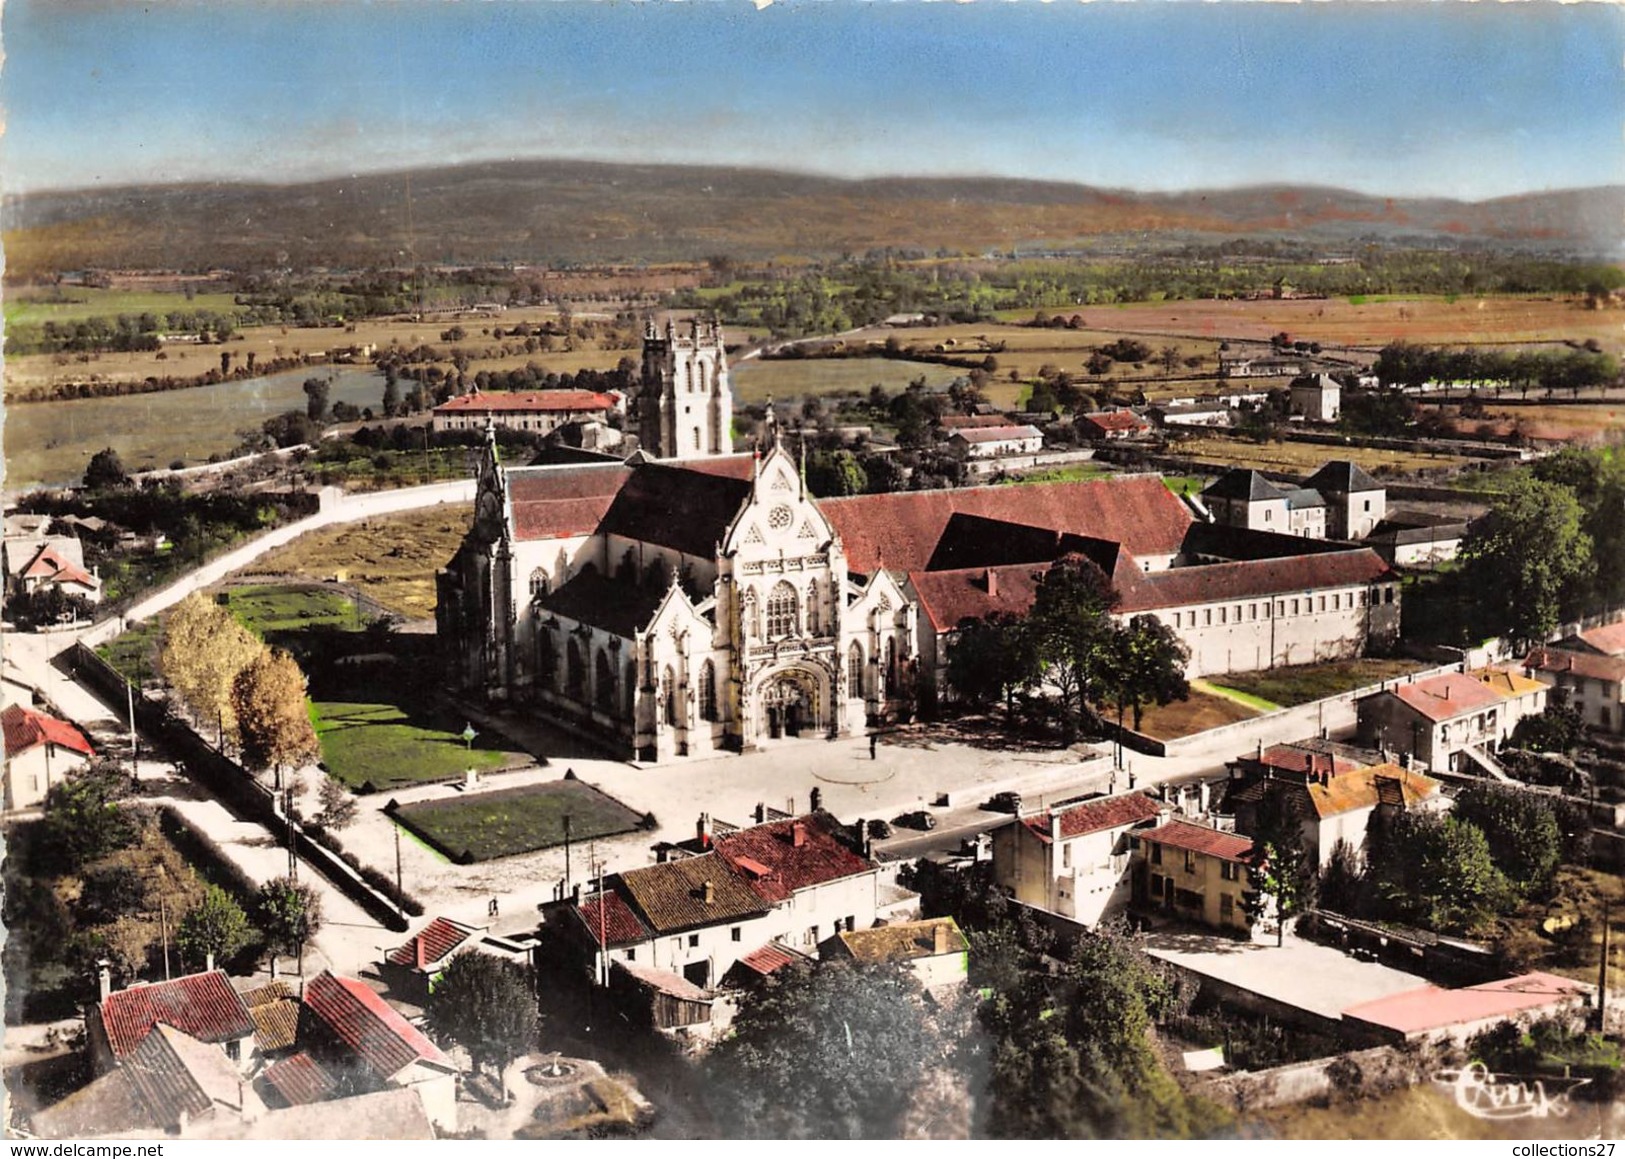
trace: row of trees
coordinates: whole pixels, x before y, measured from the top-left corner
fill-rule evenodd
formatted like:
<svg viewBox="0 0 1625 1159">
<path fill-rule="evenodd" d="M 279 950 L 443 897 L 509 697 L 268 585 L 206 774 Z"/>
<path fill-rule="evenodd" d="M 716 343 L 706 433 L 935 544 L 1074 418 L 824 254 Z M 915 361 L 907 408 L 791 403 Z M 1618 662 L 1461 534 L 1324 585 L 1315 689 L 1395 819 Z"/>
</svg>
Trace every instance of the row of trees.
<svg viewBox="0 0 1625 1159">
<path fill-rule="evenodd" d="M 1018 698 L 1042 686 L 1054 689 L 1060 700 L 1068 739 L 1095 723 L 1097 706 L 1114 707 L 1119 725 L 1131 714 L 1134 728 L 1140 727 L 1145 706 L 1187 699 L 1190 690 L 1183 673 L 1189 652 L 1171 629 L 1152 615 L 1135 616 L 1124 626 L 1111 615 L 1122 599 L 1097 564 L 1081 555 L 1068 555 L 1049 568 L 1039 582 L 1030 612 L 1022 616 L 1001 612 L 963 621 L 948 651 L 948 681 L 956 692 L 974 705 L 1003 704 L 1012 720 Z"/>
<path fill-rule="evenodd" d="M 1428 383 L 1464 386 L 1519 389 L 1525 396 L 1532 387 L 1551 392 L 1565 389 L 1577 394 L 1580 389 L 1600 387 L 1619 380 L 1620 366 L 1593 341 L 1589 347 L 1559 351 L 1503 350 L 1482 347 L 1453 349 L 1394 342 L 1383 348 L 1372 369 L 1385 386 L 1418 387 Z"/>
</svg>

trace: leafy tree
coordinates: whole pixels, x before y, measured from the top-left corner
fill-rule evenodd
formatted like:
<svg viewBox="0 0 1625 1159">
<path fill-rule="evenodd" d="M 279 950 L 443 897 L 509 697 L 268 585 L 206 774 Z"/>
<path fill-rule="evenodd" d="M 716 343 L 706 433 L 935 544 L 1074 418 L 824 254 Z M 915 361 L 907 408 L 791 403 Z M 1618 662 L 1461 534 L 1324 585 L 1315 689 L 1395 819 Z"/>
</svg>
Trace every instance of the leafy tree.
<svg viewBox="0 0 1625 1159">
<path fill-rule="evenodd" d="M 1522 718 L 1514 729 L 1510 741 L 1511 747 L 1538 752 L 1572 753 L 1583 737 L 1583 724 L 1579 711 L 1570 705 L 1549 703 L 1542 713 Z"/>
<path fill-rule="evenodd" d="M 400 410 L 399 371 L 393 362 L 384 363 L 383 370 L 385 382 L 382 400 L 382 406 L 384 417 L 394 417 Z"/>
<path fill-rule="evenodd" d="M 845 450 L 817 451 L 808 458 L 806 470 L 808 491 L 821 498 L 863 494 L 868 488 L 868 478 L 864 469 L 852 452 Z"/>
<path fill-rule="evenodd" d="M 115 761 L 99 757 L 49 788 L 43 806 L 46 847 L 54 851 L 71 870 L 133 844 L 138 835 L 138 823 L 130 807 L 122 802 L 131 790 L 131 779 Z"/>
<path fill-rule="evenodd" d="M 1278 946 L 1284 944 L 1284 930 L 1287 920 L 1313 903 L 1317 879 L 1316 867 L 1286 793 L 1266 791 L 1258 803 L 1252 826 L 1253 849 L 1248 857 L 1249 887 L 1242 895 L 1242 908 L 1252 922 L 1273 914 L 1276 920 Z"/>
<path fill-rule="evenodd" d="M 113 922 L 121 916 L 139 912 L 145 908 L 147 895 L 146 880 L 132 867 L 125 864 L 85 870 L 76 914 L 83 925 L 98 925 Z"/>
<path fill-rule="evenodd" d="M 283 767 L 296 767 L 316 758 L 321 751 L 306 707 L 306 679 L 291 656 L 280 649 L 263 651 L 237 675 L 232 687 L 232 703 L 241 736 L 243 761 L 256 771 L 274 767 L 279 788 Z"/>
<path fill-rule="evenodd" d="M 951 686 L 974 704 L 984 704 L 1003 699 L 1008 720 L 1013 720 L 1017 693 L 1037 682 L 1041 674 L 1035 635 L 1028 630 L 1024 620 L 1009 613 L 995 612 L 984 618 L 963 620 L 948 650 L 947 678 Z"/>
<path fill-rule="evenodd" d="M 1134 730 L 1140 730 L 1146 703 L 1164 705 L 1189 698 L 1189 685 L 1184 675 L 1184 668 L 1189 659 L 1189 650 L 1170 627 L 1153 615 L 1137 615 L 1125 627 L 1114 629 L 1108 648 L 1106 686 L 1118 712 L 1118 725 L 1122 726 L 1125 709 L 1132 712 Z"/>
<path fill-rule="evenodd" d="M 1358 853 L 1348 841 L 1340 838 L 1333 847 L 1329 859 L 1321 872 L 1317 890 L 1317 901 L 1324 909 L 1352 916 L 1360 916 L 1366 912 L 1365 877 Z"/>
<path fill-rule="evenodd" d="M 901 1115 L 930 1062 L 943 1057 L 948 1050 L 912 975 L 894 965 L 868 965 L 834 962 L 814 968 L 789 967 L 743 998 L 731 1037 L 722 1042 L 704 1062 L 708 1090 L 712 1091 L 716 1122 L 731 1133 L 766 1138 L 895 1138 Z"/>
<path fill-rule="evenodd" d="M 1457 819 L 1474 824 L 1484 833 L 1492 859 L 1514 889 L 1523 895 L 1539 894 L 1550 887 L 1562 857 L 1562 835 L 1555 809 L 1545 796 L 1528 790 L 1490 784 L 1472 784 L 1457 795 L 1454 812 Z"/>
<path fill-rule="evenodd" d="M 219 743 L 223 746 L 227 736 L 236 736 L 237 724 L 232 692 L 237 677 L 265 648 L 262 642 L 245 628 L 224 608 L 196 591 L 178 603 L 169 615 L 159 663 L 165 678 L 200 717 L 215 719 L 219 732 Z"/>
<path fill-rule="evenodd" d="M 1099 700 L 1098 692 L 1104 675 L 1115 628 L 1108 613 L 1121 599 L 1100 567 L 1082 555 L 1068 555 L 1057 561 L 1041 579 L 1027 620 L 1047 680 L 1059 690 L 1069 739 L 1090 717 L 1090 704 Z"/>
<path fill-rule="evenodd" d="M 516 1058 L 528 1052 L 537 1041 L 539 1013 L 529 972 L 518 964 L 478 952 L 467 952 L 454 957 L 430 993 L 426 1011 L 429 1026 L 436 1035 L 462 1045 L 468 1052 L 477 1070 L 488 1063 L 498 1076 Z"/>
<path fill-rule="evenodd" d="M 355 799 L 342 783 L 332 776 L 324 776 L 319 787 L 320 822 L 326 829 L 341 830 L 354 821 L 357 813 L 357 805 Z"/>
<path fill-rule="evenodd" d="M 252 929 L 246 914 L 234 898 L 216 885 L 207 885 L 202 899 L 182 917 L 176 932 L 176 945 L 185 961 L 198 966 L 205 964 L 211 955 L 221 965 L 239 952 L 251 941 Z"/>
<path fill-rule="evenodd" d="M 1509 637 L 1515 645 L 1526 646 L 1549 639 L 1565 610 L 1572 609 L 1593 575 L 1593 542 L 1581 527 L 1584 512 L 1569 488 L 1515 473 L 1507 490 L 1495 499 L 1489 512 L 1466 532 L 1460 553 L 1466 589 L 1474 594 L 1481 630 Z"/>
<path fill-rule="evenodd" d="M 1452 816 L 1406 813 L 1374 841 L 1369 870 L 1374 902 L 1382 912 L 1398 921 L 1445 932 L 1463 932 L 1488 915 L 1503 911 L 1513 899 L 1504 877 L 1495 864 L 1483 832 L 1474 825 Z"/>
<path fill-rule="evenodd" d="M 276 955 L 280 953 L 302 956 L 305 944 L 319 932 L 322 924 L 321 898 L 312 888 L 287 877 L 280 877 L 260 886 L 254 902 L 254 920 L 265 936 L 274 969 Z"/>
<path fill-rule="evenodd" d="M 306 417 L 313 422 L 320 422 L 328 412 L 331 383 L 326 379 L 318 377 L 310 377 L 303 382 L 303 391 L 307 398 Z"/>
<path fill-rule="evenodd" d="M 107 447 L 93 455 L 88 464 L 83 479 L 84 487 L 90 490 L 113 489 L 127 487 L 131 484 L 131 479 L 118 454 L 113 448 Z"/>
</svg>

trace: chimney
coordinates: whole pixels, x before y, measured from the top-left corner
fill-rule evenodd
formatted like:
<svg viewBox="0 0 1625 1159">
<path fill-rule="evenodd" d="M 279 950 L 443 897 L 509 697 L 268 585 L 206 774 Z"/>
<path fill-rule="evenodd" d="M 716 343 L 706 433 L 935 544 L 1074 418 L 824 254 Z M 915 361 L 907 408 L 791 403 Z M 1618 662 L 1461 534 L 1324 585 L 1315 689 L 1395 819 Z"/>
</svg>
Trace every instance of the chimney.
<svg viewBox="0 0 1625 1159">
<path fill-rule="evenodd" d="M 791 842 L 794 847 L 801 847 L 806 844 L 807 836 L 806 825 L 800 821 L 795 821 L 791 827 Z"/>
<path fill-rule="evenodd" d="M 1261 737 L 1257 742 L 1256 759 L 1260 762 L 1262 762 L 1264 754 L 1264 745 Z"/>
<path fill-rule="evenodd" d="M 572 889 L 572 901 L 578 908 L 581 902 L 582 888 L 581 883 L 575 883 Z"/>
<path fill-rule="evenodd" d="M 766 807 L 764 802 L 759 802 L 756 807 L 754 813 L 755 821 L 758 825 L 764 823 L 766 819 Z"/>
<path fill-rule="evenodd" d="M 421 934 L 414 939 L 416 964 L 419 969 L 424 968 L 427 964 L 425 954 L 425 940 Z"/>
<path fill-rule="evenodd" d="M 1052 841 L 1059 841 L 1061 838 L 1062 827 L 1060 814 L 1053 811 L 1049 815 L 1049 834 Z"/>
<path fill-rule="evenodd" d="M 105 959 L 97 961 L 97 972 L 99 995 L 100 1000 L 105 1001 L 111 996 L 111 963 Z"/>
<path fill-rule="evenodd" d="M 949 953 L 951 948 L 951 934 L 945 919 L 933 925 L 933 953 L 939 955 Z"/>
<path fill-rule="evenodd" d="M 987 568 L 985 574 L 985 585 L 988 596 L 997 596 L 998 592 L 998 586 L 996 574 L 992 568 Z"/>
<path fill-rule="evenodd" d="M 702 896 L 703 903 L 709 906 L 715 903 L 715 893 L 713 881 L 707 880 L 703 883 Z"/>
<path fill-rule="evenodd" d="M 709 814 L 702 812 L 697 819 L 696 828 L 696 839 L 702 849 L 710 849 L 712 837 L 712 824 Z"/>
<path fill-rule="evenodd" d="M 213 952 L 206 953 L 206 961 L 205 972 L 212 973 L 215 969 L 215 958 Z"/>
</svg>

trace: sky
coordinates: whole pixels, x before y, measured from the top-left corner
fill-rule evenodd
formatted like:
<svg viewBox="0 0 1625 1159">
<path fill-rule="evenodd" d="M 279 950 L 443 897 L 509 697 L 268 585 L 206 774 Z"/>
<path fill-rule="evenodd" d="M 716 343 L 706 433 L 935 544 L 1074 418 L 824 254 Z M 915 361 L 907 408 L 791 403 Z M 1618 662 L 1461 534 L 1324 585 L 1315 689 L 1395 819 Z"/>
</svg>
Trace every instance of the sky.
<svg viewBox="0 0 1625 1159">
<path fill-rule="evenodd" d="M 1 181 L 7 192 L 180 180 L 288 181 L 459 161 L 542 157 L 752 166 L 845 176 L 998 175 L 1152 191 L 1288 182 L 1336 186 L 1384 195 L 1477 198 L 1625 181 L 1625 7 L 1602 3 L 1325 0 L 1310 3 L 1030 0 L 782 0 L 759 9 L 748 0 L 495 0 L 472 2 L 349 0 L 6 0 L 0 14 Z"/>
</svg>

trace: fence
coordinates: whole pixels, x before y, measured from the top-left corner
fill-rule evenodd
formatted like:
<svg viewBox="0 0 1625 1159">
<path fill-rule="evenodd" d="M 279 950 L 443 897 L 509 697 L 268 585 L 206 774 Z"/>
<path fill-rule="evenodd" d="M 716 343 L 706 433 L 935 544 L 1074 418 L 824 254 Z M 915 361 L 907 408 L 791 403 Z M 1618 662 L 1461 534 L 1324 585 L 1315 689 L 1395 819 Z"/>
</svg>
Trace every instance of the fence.
<svg viewBox="0 0 1625 1159">
<path fill-rule="evenodd" d="M 1424 1081 L 1436 1067 L 1431 1052 L 1387 1045 L 1259 1071 L 1235 1073 L 1213 1080 L 1203 1093 L 1240 1111 L 1268 1109 L 1338 1094 L 1350 1095 L 1396 1089 Z"/>
</svg>

